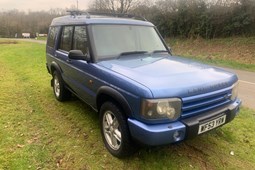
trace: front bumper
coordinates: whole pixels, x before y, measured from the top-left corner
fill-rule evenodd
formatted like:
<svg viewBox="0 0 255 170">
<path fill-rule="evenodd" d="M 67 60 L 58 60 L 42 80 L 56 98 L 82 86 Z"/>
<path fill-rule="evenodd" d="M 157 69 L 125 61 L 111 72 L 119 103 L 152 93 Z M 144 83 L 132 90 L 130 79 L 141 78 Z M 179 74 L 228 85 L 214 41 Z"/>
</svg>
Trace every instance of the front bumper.
<svg viewBox="0 0 255 170">
<path fill-rule="evenodd" d="M 225 124 L 229 122 L 234 119 L 238 112 L 241 104 L 241 100 L 237 99 L 234 103 L 231 104 L 226 107 L 202 114 L 170 123 L 151 125 L 145 124 L 141 122 L 134 119 L 128 119 L 128 123 L 130 132 L 132 137 L 136 140 L 144 144 L 153 146 L 174 143 L 185 139 L 194 137 L 198 135 L 198 131 L 199 125 L 205 122 L 212 120 L 225 114 L 226 116 Z"/>
</svg>

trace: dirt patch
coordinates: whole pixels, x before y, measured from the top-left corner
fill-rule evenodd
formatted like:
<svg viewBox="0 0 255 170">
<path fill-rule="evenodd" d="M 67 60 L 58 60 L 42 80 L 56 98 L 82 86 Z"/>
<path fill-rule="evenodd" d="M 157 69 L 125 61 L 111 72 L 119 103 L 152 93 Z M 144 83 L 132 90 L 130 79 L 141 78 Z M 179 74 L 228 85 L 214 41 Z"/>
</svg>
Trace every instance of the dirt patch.
<svg viewBox="0 0 255 170">
<path fill-rule="evenodd" d="M 16 41 L 3 41 L 1 42 L 0 40 L 0 44 L 18 44 L 18 42 Z"/>
</svg>

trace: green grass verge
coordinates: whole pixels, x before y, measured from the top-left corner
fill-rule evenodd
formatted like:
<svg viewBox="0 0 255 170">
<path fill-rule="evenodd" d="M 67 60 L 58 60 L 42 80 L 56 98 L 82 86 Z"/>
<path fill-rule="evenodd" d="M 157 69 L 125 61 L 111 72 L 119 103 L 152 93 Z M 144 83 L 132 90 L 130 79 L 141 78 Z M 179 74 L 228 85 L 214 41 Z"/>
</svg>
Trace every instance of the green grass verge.
<svg viewBox="0 0 255 170">
<path fill-rule="evenodd" d="M 237 69 L 245 70 L 250 71 L 255 71 L 255 37 L 243 38 L 245 37 L 237 37 L 233 38 L 227 38 L 207 40 L 201 39 L 172 39 L 170 38 L 166 39 L 167 43 L 172 47 L 174 55 L 182 56 L 189 58 L 209 64 Z"/>
<path fill-rule="evenodd" d="M 104 148 L 99 129 L 98 115 L 84 103 L 74 98 L 70 101 L 62 103 L 55 100 L 50 84 L 51 77 L 47 72 L 45 66 L 45 45 L 25 42 L 3 43 L 0 39 L 1 44 L 0 61 L 0 151 L 0 169 L 108 169 L 218 169 L 251 169 L 255 167 L 255 140 L 254 135 L 255 123 L 255 111 L 243 107 L 239 116 L 232 122 L 220 128 L 198 137 L 178 144 L 149 148 L 143 148 L 132 157 L 121 160 L 117 159 L 111 156 Z M 235 155 L 229 155 L 232 150 Z"/>
</svg>

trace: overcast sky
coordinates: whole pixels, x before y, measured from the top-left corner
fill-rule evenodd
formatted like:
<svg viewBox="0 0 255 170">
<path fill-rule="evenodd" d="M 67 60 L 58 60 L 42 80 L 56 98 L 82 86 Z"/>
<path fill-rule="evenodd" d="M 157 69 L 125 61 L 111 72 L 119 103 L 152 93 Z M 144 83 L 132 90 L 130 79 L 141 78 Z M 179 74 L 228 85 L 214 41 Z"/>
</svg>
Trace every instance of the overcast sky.
<svg viewBox="0 0 255 170">
<path fill-rule="evenodd" d="M 52 8 L 69 8 L 73 5 L 75 5 L 76 7 L 77 0 L 0 0 L 0 11 L 2 10 L 19 9 L 17 10 L 28 11 L 28 10 L 35 11 L 46 10 L 46 11 Z M 79 8 L 80 9 L 85 10 L 83 9 L 87 9 L 92 0 L 78 0 Z"/>
</svg>

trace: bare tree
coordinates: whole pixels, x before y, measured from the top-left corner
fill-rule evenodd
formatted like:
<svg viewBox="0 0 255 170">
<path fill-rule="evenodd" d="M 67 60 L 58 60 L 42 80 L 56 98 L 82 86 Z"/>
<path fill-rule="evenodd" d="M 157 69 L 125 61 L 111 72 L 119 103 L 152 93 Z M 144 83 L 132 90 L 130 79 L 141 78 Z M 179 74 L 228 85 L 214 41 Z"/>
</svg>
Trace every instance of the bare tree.
<svg viewBox="0 0 255 170">
<path fill-rule="evenodd" d="M 92 11 L 94 10 L 102 12 L 122 13 L 126 13 L 132 8 L 136 6 L 140 3 L 139 2 L 138 0 L 94 0 L 91 5 L 89 10 Z"/>
<path fill-rule="evenodd" d="M 21 37 L 22 32 L 26 32 L 31 33 L 31 37 L 35 36 L 37 32 L 38 33 L 46 33 L 48 32 L 48 28 L 53 18 L 63 15 L 66 13 L 64 9 L 52 9 L 48 11 L 39 11 L 35 12 L 29 11 L 26 13 L 22 11 L 14 10 L 4 11 L 0 11 L 0 37 L 17 37 L 15 36 Z"/>
<path fill-rule="evenodd" d="M 201 37 L 208 38 L 234 36 L 255 36 L 255 0 L 93 0 L 93 1 L 89 10 L 92 11 L 106 12 L 121 13 L 131 13 L 139 15 L 154 23 L 164 37 L 174 36 L 183 37 Z M 32 36 L 38 33 L 48 33 L 48 28 L 53 18 L 67 14 L 65 9 L 51 9 L 48 11 L 30 11 L 26 12 L 15 10 L 0 10 L 0 37 L 15 37 L 16 35 L 21 36 L 21 32 L 29 32 Z M 71 7 L 76 9 L 75 6 Z"/>
</svg>

